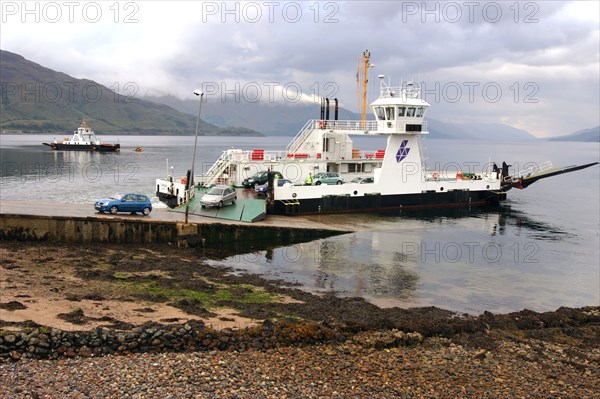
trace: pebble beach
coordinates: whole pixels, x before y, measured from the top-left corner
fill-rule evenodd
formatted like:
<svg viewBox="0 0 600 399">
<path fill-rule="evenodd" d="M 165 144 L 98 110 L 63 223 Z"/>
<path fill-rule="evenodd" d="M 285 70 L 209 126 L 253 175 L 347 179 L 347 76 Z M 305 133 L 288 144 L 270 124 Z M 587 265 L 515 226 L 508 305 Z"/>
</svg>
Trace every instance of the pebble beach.
<svg viewBox="0 0 600 399">
<path fill-rule="evenodd" d="M 188 353 L 143 354 L 94 358 L 78 358 L 53 361 L 41 360 L 28 360 L 0 365 L 0 399 L 49 398 L 98 399 L 103 398 L 153 398 L 173 399 L 178 398 L 247 399 L 278 398 L 369 398 L 590 398 L 597 398 L 600 391 L 600 348 L 581 350 L 566 345 L 545 343 L 540 341 L 514 342 L 504 341 L 493 351 L 460 346 L 444 339 L 430 339 L 417 346 L 378 349 L 350 341 L 339 345 L 318 345 L 299 348 L 291 347 L 262 351 L 233 352 L 219 351 Z"/>
</svg>

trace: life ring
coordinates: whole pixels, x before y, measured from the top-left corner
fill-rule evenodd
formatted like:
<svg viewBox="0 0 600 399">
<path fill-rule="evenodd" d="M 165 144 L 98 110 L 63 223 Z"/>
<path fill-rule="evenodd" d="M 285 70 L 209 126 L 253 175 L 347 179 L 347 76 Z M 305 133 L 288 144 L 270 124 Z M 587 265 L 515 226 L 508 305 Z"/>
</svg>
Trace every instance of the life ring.
<svg viewBox="0 0 600 399">
<path fill-rule="evenodd" d="M 320 120 L 319 123 L 319 127 L 320 129 L 324 129 L 325 125 L 325 121 L 324 120 Z"/>
<path fill-rule="evenodd" d="M 181 178 L 181 184 L 186 185 L 187 183 L 187 179 L 185 176 Z"/>
<path fill-rule="evenodd" d="M 437 172 L 433 172 L 435 173 L 432 173 L 432 178 L 436 180 L 439 179 L 439 174 Z"/>
</svg>

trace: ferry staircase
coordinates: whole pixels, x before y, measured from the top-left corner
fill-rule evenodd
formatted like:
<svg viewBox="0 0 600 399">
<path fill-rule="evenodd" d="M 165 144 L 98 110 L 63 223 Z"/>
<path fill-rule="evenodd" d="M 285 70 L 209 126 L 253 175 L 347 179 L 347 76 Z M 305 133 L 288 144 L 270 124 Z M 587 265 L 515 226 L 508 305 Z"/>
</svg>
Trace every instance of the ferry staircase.
<svg viewBox="0 0 600 399">
<path fill-rule="evenodd" d="M 316 120 L 308 120 L 301 130 L 298 133 L 286 148 L 287 153 L 294 153 L 299 150 L 301 146 L 311 133 L 311 132 L 315 130 L 315 126 Z"/>
<path fill-rule="evenodd" d="M 215 184 L 225 171 L 229 168 L 231 161 L 232 156 L 229 152 L 224 152 L 219 158 L 211 167 L 202 177 L 201 182 L 204 186 L 209 187 Z"/>
</svg>

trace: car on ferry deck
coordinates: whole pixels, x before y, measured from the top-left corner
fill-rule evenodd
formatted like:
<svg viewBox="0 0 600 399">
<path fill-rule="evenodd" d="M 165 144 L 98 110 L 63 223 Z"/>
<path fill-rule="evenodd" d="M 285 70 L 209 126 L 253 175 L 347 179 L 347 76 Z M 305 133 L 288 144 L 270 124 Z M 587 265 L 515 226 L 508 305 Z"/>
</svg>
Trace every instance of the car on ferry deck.
<svg viewBox="0 0 600 399">
<path fill-rule="evenodd" d="M 202 208 L 207 207 L 218 207 L 220 208 L 227 204 L 234 204 L 237 199 L 237 195 L 234 187 L 225 185 L 217 185 L 210 188 L 202 197 L 200 201 Z"/>
<path fill-rule="evenodd" d="M 339 185 L 344 183 L 344 181 L 340 174 L 336 172 L 323 172 L 316 174 L 313 178 L 313 185 L 329 184 L 334 185 L 336 184 Z"/>
<path fill-rule="evenodd" d="M 366 184 L 373 183 L 374 183 L 374 178 L 372 177 L 357 177 L 350 181 L 350 183 Z"/>
<path fill-rule="evenodd" d="M 263 171 L 259 172 L 251 177 L 247 178 L 243 180 L 242 185 L 246 188 L 255 188 L 256 186 L 266 184 L 268 180 L 268 175 L 269 171 Z M 279 172 L 273 171 L 274 178 L 279 179 L 283 178 L 283 175 Z"/>
<path fill-rule="evenodd" d="M 144 215 L 148 215 L 152 210 L 152 203 L 147 195 L 130 193 L 131 194 L 119 195 L 95 201 L 94 207 L 99 213 L 109 212 L 112 214 L 116 214 L 119 212 L 129 212 L 133 214 L 140 212 Z"/>
<path fill-rule="evenodd" d="M 257 195 L 266 195 L 267 189 L 267 184 L 263 184 L 255 187 L 255 192 L 256 190 Z M 287 184 L 293 185 L 293 184 L 290 180 L 286 179 L 277 179 L 277 187 L 281 187 Z"/>
</svg>

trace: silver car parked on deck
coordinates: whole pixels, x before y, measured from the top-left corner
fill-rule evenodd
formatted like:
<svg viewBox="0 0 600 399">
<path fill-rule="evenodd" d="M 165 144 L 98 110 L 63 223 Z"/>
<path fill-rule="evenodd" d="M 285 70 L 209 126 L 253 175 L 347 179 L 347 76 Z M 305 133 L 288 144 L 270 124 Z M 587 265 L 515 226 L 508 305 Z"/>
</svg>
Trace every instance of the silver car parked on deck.
<svg viewBox="0 0 600 399">
<path fill-rule="evenodd" d="M 231 186 L 221 185 L 217 185 L 210 188 L 202 197 L 200 201 L 202 207 L 222 207 L 227 204 L 234 204 L 237 199 L 237 195 L 235 189 Z"/>
</svg>

